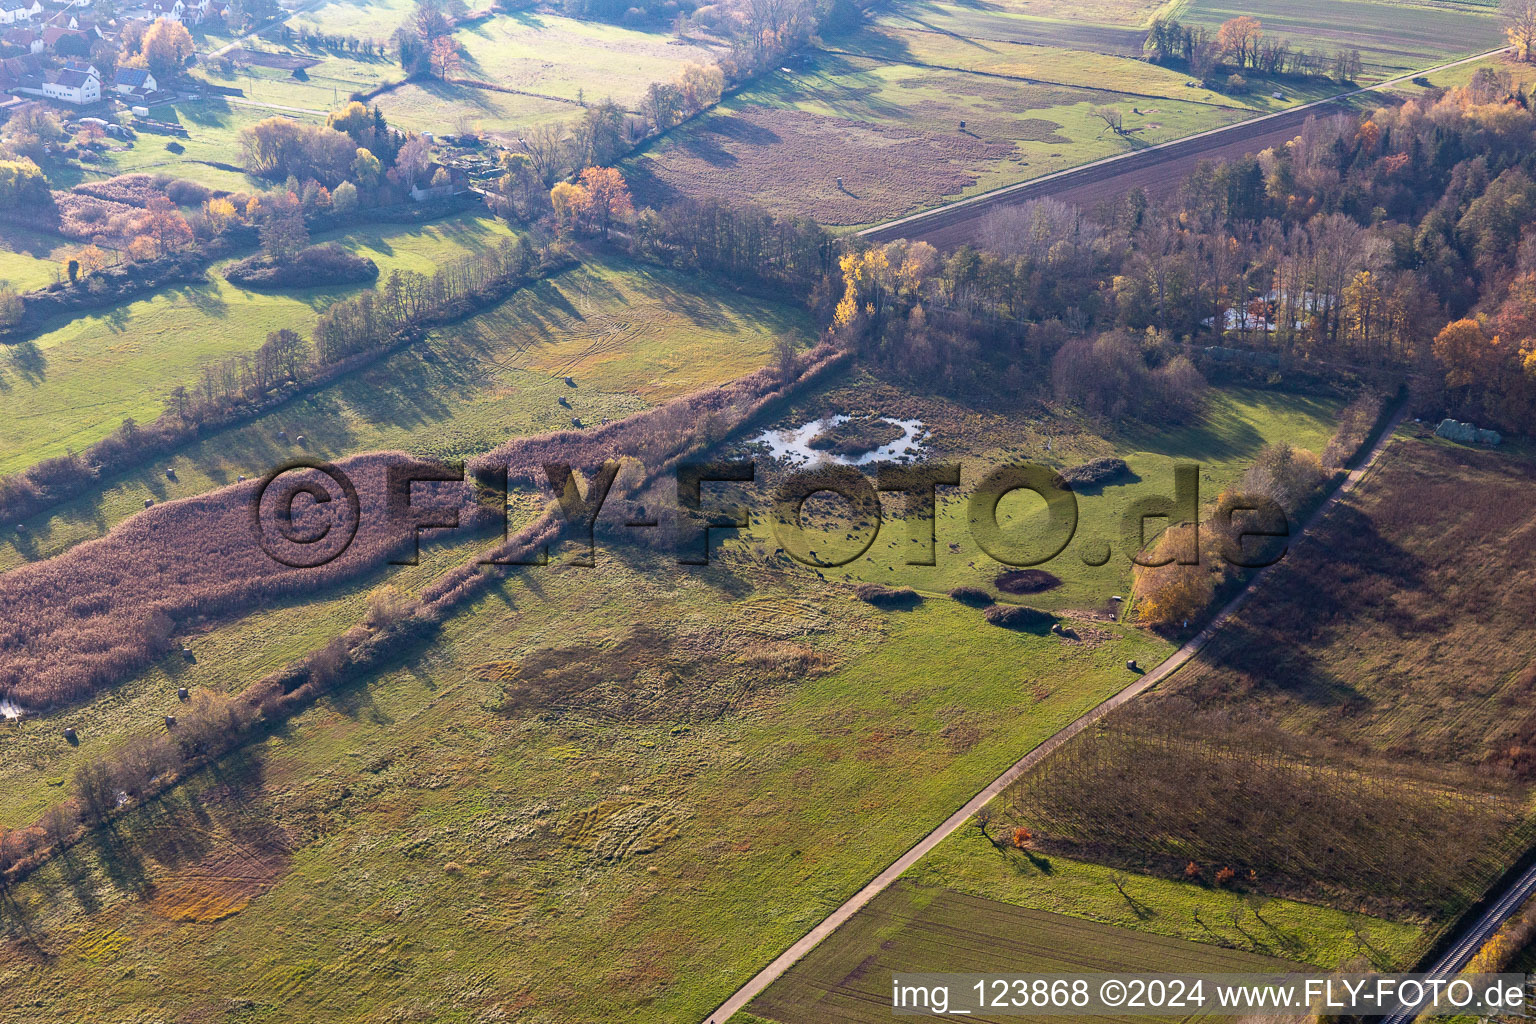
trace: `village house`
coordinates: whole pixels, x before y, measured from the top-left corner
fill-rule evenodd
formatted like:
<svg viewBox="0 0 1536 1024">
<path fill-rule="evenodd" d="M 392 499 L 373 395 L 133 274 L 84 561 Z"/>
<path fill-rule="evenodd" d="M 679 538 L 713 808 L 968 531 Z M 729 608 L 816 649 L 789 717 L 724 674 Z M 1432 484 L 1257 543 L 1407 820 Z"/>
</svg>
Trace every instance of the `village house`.
<svg viewBox="0 0 1536 1024">
<path fill-rule="evenodd" d="M 119 94 L 134 97 L 143 97 L 158 91 L 158 85 L 152 73 L 146 69 L 120 66 L 115 69 L 113 89 Z"/>
<path fill-rule="evenodd" d="M 42 52 L 44 48 L 44 41 L 40 34 L 32 29 L 23 27 L 12 27 L 0 35 L 0 40 L 9 45 L 29 52 L 34 54 Z"/>
<path fill-rule="evenodd" d="M 67 27 L 62 25 L 46 27 L 41 34 L 42 47 L 46 52 L 66 56 L 83 56 L 88 55 L 95 38 L 92 34 Z"/>
<path fill-rule="evenodd" d="M 98 102 L 102 96 L 102 85 L 100 73 L 94 65 L 72 60 L 62 68 L 50 69 L 26 77 L 11 90 L 17 94 L 37 96 L 79 106 Z"/>
<path fill-rule="evenodd" d="M 0 25 L 26 24 L 43 13 L 43 8 L 39 0 L 0 0 Z"/>
<path fill-rule="evenodd" d="M 429 185 L 412 184 L 409 194 L 412 200 L 419 203 L 434 199 L 450 197 L 467 186 L 467 177 L 463 171 L 434 162 L 425 170 Z"/>
<path fill-rule="evenodd" d="M 191 25 L 200 25 L 209 12 L 210 0 L 154 0 L 151 9 L 155 17 Z"/>
</svg>

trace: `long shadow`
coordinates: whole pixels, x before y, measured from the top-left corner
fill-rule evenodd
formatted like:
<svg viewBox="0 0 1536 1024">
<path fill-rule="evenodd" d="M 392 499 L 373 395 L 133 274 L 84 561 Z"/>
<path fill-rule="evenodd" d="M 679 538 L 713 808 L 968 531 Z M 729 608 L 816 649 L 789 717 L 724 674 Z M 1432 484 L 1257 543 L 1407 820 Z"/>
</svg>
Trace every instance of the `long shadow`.
<svg viewBox="0 0 1536 1024">
<path fill-rule="evenodd" d="M 42 945 L 34 928 L 34 914 L 7 890 L 0 890 L 0 922 L 4 923 L 8 934 L 17 935 L 22 945 L 35 956 L 47 959 L 50 955 Z"/>
<path fill-rule="evenodd" d="M 112 820 L 105 827 L 95 830 L 86 842 L 108 882 L 121 892 L 142 897 L 153 888 L 143 860 L 130 842 L 125 840 L 119 830 L 119 824 Z"/>
<path fill-rule="evenodd" d="M 1196 687 L 1177 691 L 1201 700 L 1237 688 L 1273 693 L 1309 705 L 1334 708 L 1352 715 L 1367 711 L 1374 703 L 1350 682 L 1337 676 L 1322 664 L 1320 652 L 1353 633 L 1375 611 L 1362 595 L 1385 591 L 1397 596 L 1390 624 L 1400 637 L 1409 640 L 1436 633 L 1435 602 L 1428 602 L 1425 613 L 1412 612 L 1414 594 L 1424 589 L 1423 562 L 1415 555 L 1380 534 L 1371 518 L 1347 502 L 1335 506 L 1323 528 L 1302 540 L 1264 584 L 1267 593 L 1251 603 L 1219 633 L 1201 656 L 1211 670 L 1198 674 Z"/>
<path fill-rule="evenodd" d="M 29 340 L 11 346 L 9 350 L 12 366 L 27 382 L 35 386 L 44 383 L 47 378 L 48 361 L 46 357 L 34 342 Z"/>
</svg>

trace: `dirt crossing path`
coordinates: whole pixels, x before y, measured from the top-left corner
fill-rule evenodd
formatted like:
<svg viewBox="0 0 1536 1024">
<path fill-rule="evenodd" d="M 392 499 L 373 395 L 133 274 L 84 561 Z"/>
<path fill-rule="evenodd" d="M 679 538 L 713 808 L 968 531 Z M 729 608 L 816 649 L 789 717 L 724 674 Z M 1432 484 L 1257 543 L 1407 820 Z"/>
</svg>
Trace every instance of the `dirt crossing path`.
<svg viewBox="0 0 1536 1024">
<path fill-rule="evenodd" d="M 1188 641 L 1166 660 L 1032 749 L 774 960 L 716 1009 L 707 1019 L 707 1024 L 724 1024 L 791 967 L 968 820 L 1018 778 L 1095 721 L 1150 689 L 1193 658 L 1270 577 L 1273 566 L 1260 570 L 1249 585 L 1231 599 L 1201 632 Z M 1405 405 L 1395 413 L 1368 454 L 1305 523 L 1298 540 L 1310 535 L 1341 499 L 1353 490 L 1386 451 L 1406 413 Z"/>
</svg>

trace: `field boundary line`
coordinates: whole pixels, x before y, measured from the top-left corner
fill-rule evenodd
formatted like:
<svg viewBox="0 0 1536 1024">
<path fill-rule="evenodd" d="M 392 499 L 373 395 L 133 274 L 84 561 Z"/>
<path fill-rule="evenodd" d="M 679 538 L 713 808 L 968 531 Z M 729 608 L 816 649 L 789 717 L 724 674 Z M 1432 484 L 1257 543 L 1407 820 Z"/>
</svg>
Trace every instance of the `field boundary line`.
<svg viewBox="0 0 1536 1024">
<path fill-rule="evenodd" d="M 1233 596 L 1197 635 L 1189 640 L 1164 661 L 1071 722 L 1030 750 L 1002 773 L 750 979 L 706 1018 L 706 1024 L 724 1024 L 854 915 L 1021 776 L 1094 722 L 1165 680 L 1202 650 L 1271 574 L 1276 564 L 1261 569 L 1240 592 Z M 1309 517 L 1296 539 L 1303 540 L 1368 473 L 1395 439 L 1395 433 L 1408 412 L 1405 402 L 1386 424 L 1368 454 Z"/>
<path fill-rule="evenodd" d="M 1386 89 L 1425 75 L 1429 75 L 1511 51 L 1513 46 L 1503 46 L 1427 68 L 1413 71 L 1378 83 L 1218 127 L 1057 171 L 1038 177 L 1000 187 L 926 210 L 862 229 L 855 234 L 860 237 L 872 236 L 910 225 L 917 224 L 1048 183 L 1057 181 L 1174 147 L 1208 139 L 1219 144 L 1220 136 L 1241 128 L 1249 128 L 1277 118 L 1293 117 L 1302 112 L 1346 101 L 1361 95 Z"/>
</svg>

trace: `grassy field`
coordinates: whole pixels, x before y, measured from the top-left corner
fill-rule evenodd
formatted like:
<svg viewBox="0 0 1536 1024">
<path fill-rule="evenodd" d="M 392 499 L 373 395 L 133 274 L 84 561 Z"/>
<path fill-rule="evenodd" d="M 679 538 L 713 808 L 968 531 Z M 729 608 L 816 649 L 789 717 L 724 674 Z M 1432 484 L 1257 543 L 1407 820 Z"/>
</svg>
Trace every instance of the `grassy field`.
<svg viewBox="0 0 1536 1024">
<path fill-rule="evenodd" d="M 81 851 L 17 895 L 34 942 L 61 955 L 46 966 L 28 963 L 15 943 L 0 950 L 0 973 L 62 1013 L 89 1013 L 105 999 L 119 1009 L 175 1014 L 228 999 L 250 1000 L 272 1020 L 366 1020 L 391 1011 L 536 1006 L 549 1019 L 677 1019 L 701 1015 L 713 1000 L 857 885 L 889 850 L 899 849 L 1013 755 L 1114 688 L 1126 649 L 1151 658 L 1157 645 L 1135 635 L 1087 660 L 1062 664 L 1059 689 L 1043 699 L 1015 685 L 1017 660 L 1051 657 L 1044 642 L 993 629 L 948 603 L 889 619 L 864 611 L 844 593 L 790 581 L 678 572 L 674 567 L 606 561 L 598 569 L 518 578 L 450 625 L 447 639 L 400 671 L 306 715 L 253 754 L 255 778 L 228 767 L 215 786 L 186 796 L 206 816 L 200 851 L 142 857 L 139 887 L 115 850 Z M 209 876 L 254 833 L 285 845 L 280 864 L 266 878 L 242 879 L 260 896 L 217 922 L 165 910 L 194 902 L 177 892 Z M 519 704 L 518 665 L 549 647 L 572 671 L 547 680 L 556 692 Z M 119 829 L 130 848 L 153 850 L 179 818 L 157 807 Z M 104 928 L 131 939 L 111 950 L 112 977 L 138 980 L 97 986 L 85 947 Z M 752 655 L 806 658 L 832 668 L 795 681 L 741 662 Z M 941 733 L 958 718 L 1010 722 L 958 747 Z M 198 967 L 173 979 L 154 966 L 194 941 Z M 958 665 L 951 644 L 960 637 L 971 653 Z M 215 792 L 227 785 L 240 793 L 238 808 Z"/>
<path fill-rule="evenodd" d="M 650 83 L 671 81 L 686 62 L 709 65 L 722 51 L 664 32 L 648 32 L 534 12 L 521 12 L 487 19 L 458 30 L 455 37 L 465 51 L 465 77 L 514 89 L 576 101 L 579 92 L 588 102 L 610 96 L 621 104 L 636 110 Z"/>
<path fill-rule="evenodd" d="M 415 7 L 413 0 L 330 0 L 320 5 L 296 12 L 286 23 L 296 29 L 302 26 L 330 35 L 349 35 L 371 38 L 382 42 L 410 17 Z"/>
<path fill-rule="evenodd" d="M 208 284 L 174 286 L 153 296 L 82 317 L 40 335 L 33 342 L 0 352 L 0 387 L 10 410 L 0 428 L 0 472 L 8 473 L 71 449 L 78 451 L 115 430 L 125 416 L 148 422 L 158 416 L 173 385 L 194 383 L 206 362 L 254 350 L 271 330 L 288 327 L 306 334 L 324 305 L 358 289 L 351 287 L 262 293 L 244 290 L 228 283 L 214 271 Z M 427 225 L 367 225 L 334 239 L 376 260 L 385 275 L 394 267 L 422 271 L 469 251 L 494 244 L 510 230 L 498 221 L 466 216 Z"/>
<path fill-rule="evenodd" d="M 530 11 L 524 11 L 471 20 L 454 33 L 463 59 L 462 82 L 414 81 L 380 93 L 375 100 L 392 124 L 411 130 L 439 133 L 476 131 L 509 138 L 543 122 L 571 120 L 581 115 L 581 103 L 609 98 L 634 111 L 651 83 L 672 81 L 687 61 L 709 65 L 719 54 L 719 49 L 665 32 L 643 31 Z M 261 40 L 246 42 L 233 56 L 237 66 L 226 73 L 204 66 L 198 74 L 217 85 L 242 89 L 246 102 L 270 105 L 265 117 L 283 108 L 324 113 L 352 95 L 405 79 L 404 71 L 391 57 L 366 57 Z M 356 36 L 359 16 L 387 31 L 373 33 L 380 38 L 409 17 L 409 7 L 394 3 L 335 3 L 291 17 L 289 25 Z M 307 63 L 300 73 L 275 65 L 285 60 Z M 463 83 L 488 83 L 493 89 Z"/>
<path fill-rule="evenodd" d="M 1439 0 L 1397 3 L 1380 0 L 1331 0 L 1327 3 L 1296 3 L 1285 0 L 1243 0 L 1242 4 L 1223 0 L 1189 0 L 1173 9 L 1173 16 L 1186 23 L 1205 25 L 1212 28 L 1229 19 L 1243 14 L 1259 19 L 1265 33 L 1287 38 L 1294 48 L 1319 49 L 1329 53 L 1340 48 L 1360 50 L 1364 64 L 1362 83 L 1374 82 L 1506 44 L 1495 5 Z"/>
<path fill-rule="evenodd" d="M 234 1004 L 265 1020 L 370 1020 L 396 1013 L 452 1020 L 513 1011 L 553 1021 L 696 1019 L 1009 762 L 1124 683 L 1127 657 L 1153 665 L 1171 648 L 1160 639 L 1110 622 L 1095 623 L 1092 644 L 992 628 L 976 610 L 942 598 L 886 614 L 853 599 L 850 585 L 755 556 L 771 538 L 750 530 L 708 569 L 681 568 L 669 555 L 605 544 L 595 567 L 523 571 L 448 623 L 443 639 L 404 664 L 303 714 L 274 736 L 18 888 L 6 922 L 19 938 L 0 947 L 0 1004 L 10 1010 L 23 991 L 65 1016 L 114 1009 L 170 1017 Z M 1323 431 L 1322 411 L 1255 394 L 1233 400 L 1253 410 L 1246 431 L 1219 406 L 1209 429 L 1165 438 L 1171 453 L 1204 459 L 1213 442 L 1252 452 L 1264 439 Z M 284 622 L 311 636 L 331 629 L 364 588 L 319 604 L 314 627 L 301 624 L 302 605 L 192 639 L 210 673 L 237 645 L 254 660 L 262 629 L 285 645 Z M 29 754 L 41 786 L 17 783 L 4 813 L 22 816 L 64 771 L 55 723 L 38 720 Z M 614 363 L 586 342 L 568 346 L 586 365 L 552 350 L 545 371 L 598 379 Z M 169 681 L 152 672 L 128 689 L 134 721 L 160 712 Z M 1071 451 L 1117 449 L 1065 423 L 1055 436 Z M 974 431 L 950 442 L 957 453 L 988 427 L 978 416 L 927 414 L 933 424 L 972 422 Z"/>
<path fill-rule="evenodd" d="M 931 437 L 924 453 L 929 459 L 962 463 L 962 486 L 940 491 L 937 522 L 938 554 L 935 566 L 907 565 L 912 546 L 905 521 L 886 519 L 868 552 L 848 564 L 824 570 L 829 578 L 907 587 L 938 598 L 960 586 L 985 588 L 1002 600 L 1065 613 L 1100 617 L 1111 595 L 1129 593 L 1131 565 L 1121 542 L 1121 525 L 1133 502 L 1173 493 L 1173 465 L 1181 460 L 1200 463 L 1201 502 L 1209 503 L 1247 468 L 1264 437 L 1287 437 L 1296 445 L 1320 450 L 1332 432 L 1337 402 L 1244 389 L 1216 392 L 1202 420 L 1177 429 L 1127 423 L 1108 438 L 1091 424 L 1058 414 L 1024 417 L 982 412 L 931 398 L 919 403 L 873 381 L 859 380 L 819 401 L 792 409 L 774 425 L 787 428 L 831 411 L 921 419 Z M 1074 539 L 1060 555 L 1040 567 L 1060 578 L 1059 584 L 1035 596 L 1011 597 L 998 591 L 994 580 L 1006 569 L 979 548 L 969 528 L 967 496 L 994 466 L 1019 458 L 1062 469 L 1112 454 L 1126 458 L 1133 475 L 1125 481 L 1077 495 L 1079 519 Z M 829 498 L 834 514 L 824 527 L 808 516 L 805 530 L 816 540 L 809 546 L 828 561 L 839 561 L 860 548 L 870 534 L 862 529 L 847 537 L 847 503 Z M 1044 502 L 1020 491 L 1002 500 L 997 516 L 1010 543 L 1025 547 L 1040 540 L 1044 522 Z M 770 515 L 760 514 L 751 540 L 764 552 L 778 548 Z M 1149 538 L 1160 526 L 1155 519 L 1146 526 Z"/>
<path fill-rule="evenodd" d="M 93 180 L 134 172 L 160 173 L 196 181 L 212 188 L 233 191 L 269 190 L 271 183 L 232 169 L 242 162 L 240 132 L 245 127 L 280 112 L 262 107 L 238 105 L 222 97 L 204 98 L 151 107 L 151 117 L 185 126 L 189 135 L 177 138 L 141 133 L 130 148 L 115 142 L 101 163 L 49 173 L 54 188 L 68 188 L 82 180 Z M 324 121 L 323 111 L 319 114 L 283 114 L 313 123 Z M 175 153 L 165 147 L 174 142 L 183 147 L 183 153 Z"/>
<path fill-rule="evenodd" d="M 687 194 L 753 201 L 837 225 L 862 225 L 900 215 L 944 201 L 1249 117 L 1249 110 L 1183 99 L 1150 99 L 1085 87 L 1030 84 L 990 75 L 823 52 L 766 76 L 706 115 L 652 144 L 629 163 L 632 184 L 641 200 L 657 205 Z M 1094 107 L 1114 105 L 1125 115 L 1128 134 L 1117 136 L 1092 114 Z"/>
<path fill-rule="evenodd" d="M 948 0 L 921 0 L 901 5 L 894 16 L 929 29 L 975 40 L 1007 41 L 1064 47 L 1082 51 L 1140 57 L 1146 26 L 1158 8 L 1135 0 L 1094 6 L 1092 14 L 1059 0 L 1001 0 L 984 3 L 952 2 Z"/>
<path fill-rule="evenodd" d="M 0 570 L 50 555 L 101 533 L 141 508 L 146 497 L 162 500 L 200 493 L 243 476 L 257 477 L 296 451 L 276 435 L 305 436 L 307 456 L 331 458 L 366 450 L 400 449 L 445 459 L 466 459 L 513 437 L 562 429 L 577 415 L 590 424 L 744 375 L 769 361 L 772 341 L 778 333 L 810 331 L 802 312 L 726 293 L 668 272 L 636 265 L 595 263 L 542 282 L 475 318 L 437 331 L 427 340 L 242 426 L 199 441 L 168 460 L 144 466 L 102 490 L 36 518 L 21 538 L 7 531 L 0 543 Z M 392 244 L 388 234 L 353 234 L 348 244 L 380 261 L 386 254 L 408 269 L 430 270 L 431 251 Z M 502 229 L 489 221 L 454 221 L 428 228 L 446 241 L 492 243 Z M 562 382 L 567 374 L 579 381 L 574 391 Z M 177 470 L 174 482 L 163 475 L 167 464 Z"/>
<path fill-rule="evenodd" d="M 791 1024 L 812 1021 L 842 1024 L 885 1021 L 891 1018 L 891 974 L 920 972 L 1073 974 L 1118 971 L 1130 973 L 1285 973 L 1300 969 L 1295 960 L 1247 949 L 1212 946 L 1209 935 L 1174 937 L 1146 933 L 1020 905 L 1008 897 L 1030 897 L 1029 888 L 1058 889 L 1079 883 L 1078 866 L 1050 860 L 1048 874 L 1026 863 L 1018 870 L 976 833 L 970 845 L 992 851 L 986 865 L 1002 893 L 994 897 L 925 884 L 910 876 L 883 893 L 749 1005 L 748 1015 L 732 1019 L 735 1024 L 754 1018 Z M 1262 911 L 1272 924 L 1249 924 L 1255 933 L 1290 937 L 1299 923 L 1310 923 L 1310 908 L 1292 904 L 1272 904 Z M 1147 1018 L 1103 1016 L 1082 1018 L 1101 1022 L 1142 1020 Z M 1164 903 L 1155 911 L 1145 903 L 1147 914 L 1188 910 Z M 1333 914 L 1333 930 L 1348 933 L 1342 914 Z M 970 1020 L 1005 1022 L 1017 1017 L 980 1015 Z M 1014 879 L 1029 879 L 1036 885 L 1011 884 Z M 1182 1013 L 1164 1019 L 1192 1019 Z M 1114 893 L 1107 880 L 1099 884 Z"/>
<path fill-rule="evenodd" d="M 19 292 L 47 286 L 62 278 L 68 243 L 56 236 L 32 231 L 11 225 L 7 225 L 0 243 L 0 280 Z"/>
<path fill-rule="evenodd" d="M 1285 81 L 1279 88 L 1283 99 L 1273 98 L 1274 88 L 1256 86 L 1246 93 L 1229 95 L 1192 83 L 1187 73 L 1132 57 L 1028 42 L 961 37 L 926 25 L 922 20 L 899 9 L 883 16 L 869 27 L 837 39 L 831 48 L 874 58 L 1019 79 L 1029 84 L 1066 86 L 1122 94 L 1113 102 L 1127 117 L 1127 127 L 1139 134 L 1158 117 L 1142 115 L 1148 100 L 1171 100 L 1260 113 L 1271 112 L 1337 92 L 1337 86 L 1328 81 Z M 1150 109 L 1146 115 L 1161 113 Z"/>
<path fill-rule="evenodd" d="M 1517 60 L 1511 55 L 1505 54 L 1469 63 L 1399 84 L 1391 88 L 1393 92 L 1415 97 L 1430 88 L 1452 88 L 1467 85 L 1478 72 L 1485 69 L 1510 76 L 1512 84 L 1526 86 L 1536 79 L 1536 64 Z"/>
<path fill-rule="evenodd" d="M 1145 874 L 1119 872 L 1089 861 L 1060 856 L 998 849 L 973 823 L 945 841 L 906 875 L 909 882 L 929 888 L 944 888 L 1040 911 L 1098 922 L 1148 934 L 1332 968 L 1362 957 L 1377 964 L 1407 966 L 1429 940 L 1422 926 L 1296 900 L 1274 899 L 1256 905 L 1242 893 Z M 994 839 L 1002 834 L 1001 822 L 989 830 Z M 1114 885 L 1117 879 L 1125 888 L 1124 896 Z"/>
</svg>

